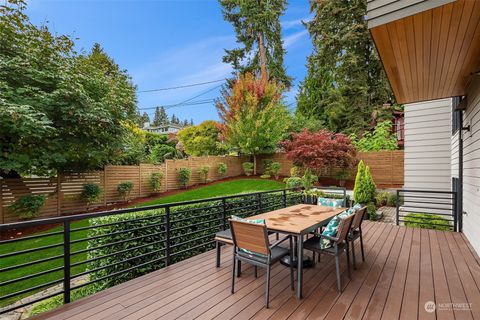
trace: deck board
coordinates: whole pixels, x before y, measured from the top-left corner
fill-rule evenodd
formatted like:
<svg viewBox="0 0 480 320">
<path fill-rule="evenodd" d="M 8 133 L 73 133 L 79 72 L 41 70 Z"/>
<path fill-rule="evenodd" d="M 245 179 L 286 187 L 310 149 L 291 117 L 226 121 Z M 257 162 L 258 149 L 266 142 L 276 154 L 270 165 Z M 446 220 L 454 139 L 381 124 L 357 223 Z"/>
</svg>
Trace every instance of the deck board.
<svg viewBox="0 0 480 320">
<path fill-rule="evenodd" d="M 277 263 L 272 269 L 270 309 L 264 308 L 265 272 L 260 268 L 258 278 L 254 277 L 252 267 L 244 264 L 241 277 L 236 279 L 236 294 L 230 294 L 232 267 L 231 247 L 222 247 L 222 263 L 220 268 L 215 268 L 215 254 L 213 250 L 106 290 L 38 316 L 35 319 L 87 319 L 91 320 L 110 319 L 289 319 L 462 319 L 479 318 L 480 312 L 478 302 L 480 298 L 480 259 L 463 235 L 449 232 L 405 228 L 381 223 L 364 222 L 365 262 L 361 261 L 359 242 L 356 242 L 357 270 L 352 270 L 352 279 L 348 280 L 345 256 L 341 258 L 343 293 L 336 291 L 335 269 L 333 257 L 324 255 L 314 268 L 304 269 L 304 298 L 298 301 L 290 287 L 289 269 Z M 440 303 L 472 303 L 471 311 L 437 310 L 432 313 L 425 312 L 424 303 L 431 300 Z"/>
</svg>

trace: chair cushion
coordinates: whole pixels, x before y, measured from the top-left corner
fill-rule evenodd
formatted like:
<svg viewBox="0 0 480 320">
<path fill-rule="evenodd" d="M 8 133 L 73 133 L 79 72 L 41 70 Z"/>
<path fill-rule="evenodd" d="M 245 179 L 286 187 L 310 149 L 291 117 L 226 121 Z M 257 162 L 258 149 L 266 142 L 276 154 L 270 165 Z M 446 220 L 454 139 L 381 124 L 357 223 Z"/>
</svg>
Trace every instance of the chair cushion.
<svg viewBox="0 0 480 320">
<path fill-rule="evenodd" d="M 232 240 L 231 228 L 226 230 L 220 231 L 215 234 L 216 237 L 219 238 L 223 238 L 227 240 Z"/>
<path fill-rule="evenodd" d="M 315 236 L 311 238 L 310 238 L 304 242 L 303 247 L 308 250 L 317 251 L 321 251 L 330 254 L 335 254 L 335 248 L 332 246 L 324 248 L 323 249 L 321 243 L 322 238 Z M 340 253 L 344 249 L 345 245 L 344 243 L 340 243 L 342 244 L 338 244 L 339 251 Z"/>
<path fill-rule="evenodd" d="M 337 207 L 343 207 L 345 206 L 345 202 L 344 199 L 339 199 L 329 198 L 319 197 L 318 200 L 318 205 L 322 206 Z"/>
<path fill-rule="evenodd" d="M 284 247 L 276 246 L 271 249 L 271 260 L 270 258 L 271 263 L 278 261 L 280 259 L 285 256 L 290 254 L 290 251 Z M 238 255 L 261 263 L 266 264 L 267 262 L 267 256 L 254 253 L 247 252 L 246 250 L 242 250 L 241 252 L 239 249 Z"/>
</svg>

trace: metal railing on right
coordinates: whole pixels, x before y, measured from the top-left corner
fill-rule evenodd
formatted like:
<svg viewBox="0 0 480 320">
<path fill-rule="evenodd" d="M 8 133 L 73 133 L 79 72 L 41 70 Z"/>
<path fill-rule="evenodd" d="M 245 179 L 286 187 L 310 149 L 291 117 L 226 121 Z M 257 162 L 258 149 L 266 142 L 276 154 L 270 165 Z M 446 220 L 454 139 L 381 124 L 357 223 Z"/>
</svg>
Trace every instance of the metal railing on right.
<svg viewBox="0 0 480 320">
<path fill-rule="evenodd" d="M 416 227 L 429 229 L 458 231 L 457 212 L 457 192 L 449 191 L 423 190 L 409 190 L 402 189 L 397 190 L 396 213 L 396 225 L 404 225 L 408 227 Z"/>
</svg>

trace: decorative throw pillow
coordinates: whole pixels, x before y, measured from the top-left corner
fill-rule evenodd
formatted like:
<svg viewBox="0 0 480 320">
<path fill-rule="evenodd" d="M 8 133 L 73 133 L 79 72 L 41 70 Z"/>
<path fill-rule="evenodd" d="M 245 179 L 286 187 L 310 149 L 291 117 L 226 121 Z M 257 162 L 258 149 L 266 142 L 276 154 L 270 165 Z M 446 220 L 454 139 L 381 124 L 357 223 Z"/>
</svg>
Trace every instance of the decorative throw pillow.
<svg viewBox="0 0 480 320">
<path fill-rule="evenodd" d="M 331 236 L 329 237 L 334 237 L 337 235 L 339 223 L 340 223 L 340 219 L 343 219 L 356 212 L 354 211 L 349 209 L 333 217 L 327 225 L 322 233 L 322 235 Z M 328 239 L 322 238 L 320 241 L 320 245 L 321 249 L 324 249 L 332 247 L 333 243 L 333 241 Z"/>
<path fill-rule="evenodd" d="M 248 223 L 265 225 L 265 219 L 246 219 L 233 215 L 231 217 L 232 220 L 244 222 Z M 266 256 L 260 253 L 253 252 L 249 250 L 241 248 L 239 248 L 239 250 L 248 254 L 256 255 L 259 256 L 264 257 Z"/>
<path fill-rule="evenodd" d="M 318 205 L 322 206 L 337 207 L 344 207 L 344 199 L 339 199 L 327 198 L 319 197 L 318 200 Z"/>
</svg>

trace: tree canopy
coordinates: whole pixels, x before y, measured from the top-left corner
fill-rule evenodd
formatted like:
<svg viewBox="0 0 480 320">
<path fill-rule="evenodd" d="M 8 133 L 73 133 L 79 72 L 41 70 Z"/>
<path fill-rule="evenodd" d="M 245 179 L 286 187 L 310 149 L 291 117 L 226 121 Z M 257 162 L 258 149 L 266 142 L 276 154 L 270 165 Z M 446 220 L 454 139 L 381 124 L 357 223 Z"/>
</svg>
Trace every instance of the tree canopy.
<svg viewBox="0 0 480 320">
<path fill-rule="evenodd" d="M 129 133 L 128 126 L 137 120 L 135 87 L 126 71 L 121 69 L 103 50 L 97 43 L 88 54 L 79 54 L 74 51 L 74 41 L 69 36 L 52 34 L 46 26 L 38 27 L 31 24 L 25 13 L 25 2 L 20 0 L 10 0 L 0 7 L 0 119 L 2 125 L 0 129 L 0 176 L 17 176 L 22 173 L 47 173 L 53 170 L 79 170 L 95 168 L 124 156 L 122 138 Z"/>
<path fill-rule="evenodd" d="M 223 138 L 228 146 L 233 150 L 248 155 L 253 155 L 254 159 L 254 174 L 256 174 L 256 156 L 260 154 L 269 153 L 273 153 L 276 149 L 279 142 L 286 131 L 288 126 L 289 115 L 288 111 L 282 102 L 282 86 L 273 81 L 266 81 L 256 78 L 251 72 L 240 76 L 237 80 L 233 82 L 231 87 L 224 89 L 222 93 L 223 99 L 217 102 L 217 107 L 220 117 L 223 121 L 221 127 L 221 131 Z"/>
<path fill-rule="evenodd" d="M 297 112 L 307 116 L 314 116 L 323 122 L 324 127 L 332 131 L 349 133 L 360 133 L 374 124 L 371 120 L 381 119 L 386 115 L 391 116 L 391 110 L 383 107 L 384 103 L 393 101 L 394 98 L 368 30 L 366 19 L 366 0 L 355 0 L 351 1 L 343 0 L 334 1 L 328 0 L 311 0 L 311 11 L 315 17 L 307 24 L 314 50 L 308 59 L 308 73 L 301 85 L 297 99 Z"/>
<path fill-rule="evenodd" d="M 197 126 L 188 126 L 177 133 L 177 137 L 182 144 L 183 147 L 186 154 L 193 156 L 200 156 L 217 155 L 225 153 L 225 149 L 219 141 L 220 131 L 220 124 L 215 121 L 205 121 Z"/>
<path fill-rule="evenodd" d="M 232 65 L 235 71 L 242 73 L 247 72 L 252 72 L 256 74 L 261 74 L 263 80 L 272 79 L 282 84 L 288 89 L 291 85 L 292 78 L 287 75 L 284 65 L 284 59 L 285 51 L 281 36 L 281 31 L 280 18 L 285 11 L 287 0 L 219 0 L 223 13 L 224 19 L 232 24 L 236 33 L 237 43 L 242 44 L 238 48 L 226 50 L 223 61 Z"/>
</svg>

